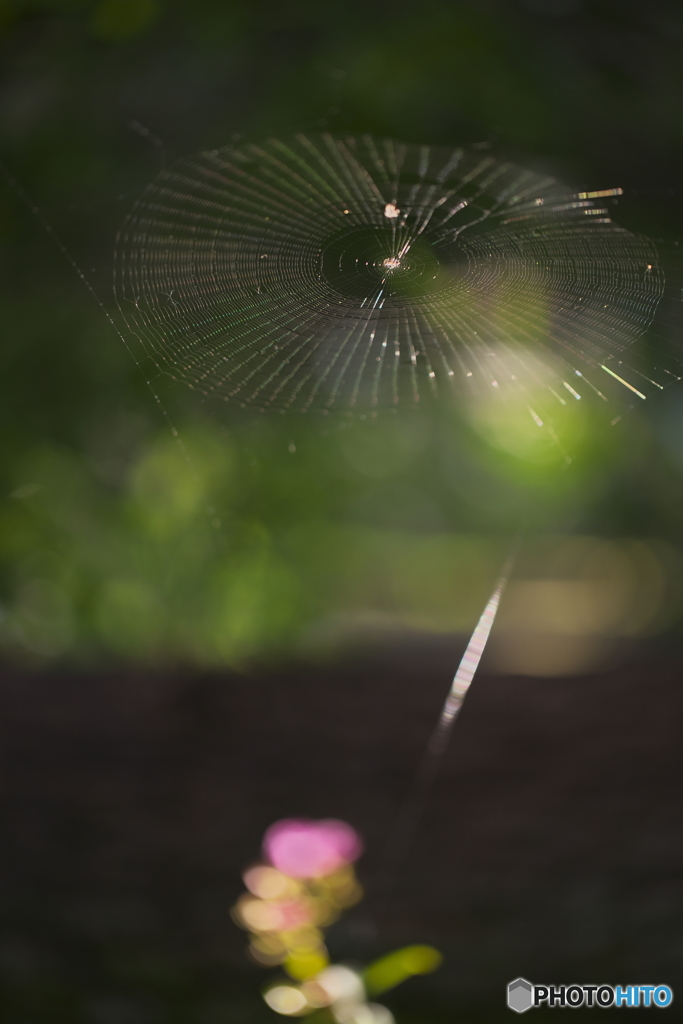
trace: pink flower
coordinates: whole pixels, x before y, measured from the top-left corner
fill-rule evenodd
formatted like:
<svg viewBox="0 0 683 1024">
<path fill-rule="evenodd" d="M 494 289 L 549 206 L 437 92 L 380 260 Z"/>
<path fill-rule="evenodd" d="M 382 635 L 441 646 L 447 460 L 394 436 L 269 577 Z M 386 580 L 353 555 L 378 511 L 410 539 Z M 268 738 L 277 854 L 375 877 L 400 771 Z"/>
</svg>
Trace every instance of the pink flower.
<svg viewBox="0 0 683 1024">
<path fill-rule="evenodd" d="M 362 843 L 356 831 L 347 823 L 332 819 L 317 821 L 302 819 L 284 819 L 274 824 L 266 831 L 264 839 L 264 852 L 271 864 L 286 875 L 296 878 L 311 878 L 329 875 L 343 865 L 355 861 L 362 851 Z"/>
</svg>

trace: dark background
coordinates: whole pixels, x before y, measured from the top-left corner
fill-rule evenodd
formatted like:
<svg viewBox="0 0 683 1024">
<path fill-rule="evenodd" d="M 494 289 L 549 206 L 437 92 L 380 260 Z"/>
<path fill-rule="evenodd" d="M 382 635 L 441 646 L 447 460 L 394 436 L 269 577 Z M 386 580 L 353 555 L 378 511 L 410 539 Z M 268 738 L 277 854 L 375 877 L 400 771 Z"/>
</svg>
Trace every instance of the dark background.
<svg viewBox="0 0 683 1024">
<path fill-rule="evenodd" d="M 165 162 L 195 150 L 295 131 L 368 131 L 416 142 L 479 143 L 582 188 L 624 187 L 614 220 L 655 237 L 669 262 L 681 234 L 683 8 L 679 3 L 572 0 L 459 2 L 157 3 L 153 0 L 0 2 L 0 157 L 30 203 L 10 183 L 0 191 L 2 374 L 0 385 L 0 596 L 2 779 L 3 1019 L 13 1024 L 265 1021 L 274 1018 L 257 996 L 265 973 L 249 966 L 228 911 L 266 825 L 286 813 L 344 816 L 364 833 L 369 850 L 360 867 L 369 897 L 330 938 L 334 955 L 361 962 L 406 942 L 431 941 L 446 954 L 442 970 L 387 997 L 399 1023 L 505 1019 L 504 986 L 519 973 L 537 981 L 678 984 L 681 963 L 680 614 L 676 601 L 655 637 L 615 644 L 609 671 L 566 680 L 482 675 L 470 697 L 399 889 L 391 899 L 377 889 L 382 844 L 464 645 L 459 635 L 474 623 L 518 510 L 531 507 L 538 533 L 655 539 L 676 553 L 683 538 L 683 407 L 680 384 L 588 446 L 571 475 L 519 465 L 468 436 L 446 436 L 439 421 L 418 421 L 405 437 L 379 433 L 368 462 L 363 431 L 352 440 L 308 426 L 212 416 L 189 396 L 164 388 L 163 401 L 193 461 L 189 467 L 134 360 L 37 215 L 56 232 L 117 322 L 110 286 L 115 231 L 138 193 Z M 352 609 L 392 615 L 376 578 L 400 559 L 405 598 L 390 643 L 352 654 L 325 647 L 320 661 L 320 627 Z M 462 573 L 449 627 L 430 627 L 436 571 L 410 590 L 427 536 L 435 563 L 450 533 L 480 546 L 480 568 Z M 653 329 L 652 343 L 677 341 L 676 272 L 671 300 Z M 387 450 L 401 455 L 376 479 Z M 380 538 L 385 562 L 372 561 Z"/>
</svg>

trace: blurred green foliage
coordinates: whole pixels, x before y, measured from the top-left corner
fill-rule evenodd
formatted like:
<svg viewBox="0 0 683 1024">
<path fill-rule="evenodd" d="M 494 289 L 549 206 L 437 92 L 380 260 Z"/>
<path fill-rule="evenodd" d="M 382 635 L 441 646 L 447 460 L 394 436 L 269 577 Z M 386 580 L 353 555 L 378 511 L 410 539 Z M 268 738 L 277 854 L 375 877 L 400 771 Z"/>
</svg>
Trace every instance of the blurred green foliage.
<svg viewBox="0 0 683 1024">
<path fill-rule="evenodd" d="M 118 41 L 136 35 L 148 29 L 160 15 L 161 8 L 157 0 L 102 0 L 95 8 L 92 14 L 91 25 L 93 33 L 96 37 L 106 40 Z"/>
<path fill-rule="evenodd" d="M 444 412 L 362 423 L 254 419 L 210 405 L 166 381 L 143 359 L 139 367 L 60 252 L 10 187 L 0 192 L 3 357 L 1 424 L 2 497 L 0 501 L 1 639 L 5 651 L 39 664 L 65 657 L 88 663 L 113 656 L 142 661 L 243 665 L 288 654 L 332 656 L 347 637 L 402 629 L 449 633 L 468 629 L 476 619 L 508 538 L 525 515 L 538 531 L 584 531 L 662 536 L 679 546 L 683 481 L 682 404 L 676 388 L 611 431 L 569 409 L 573 465 L 523 430 L 515 432 L 492 408 L 470 423 Z M 447 144 L 491 141 L 504 153 L 580 185 L 659 188 L 650 202 L 626 201 L 614 211 L 623 224 L 674 240 L 679 229 L 677 198 L 661 199 L 680 173 L 683 9 L 678 4 L 621 2 L 392 2 L 168 2 L 149 0 L 3 0 L 0 11 L 4 87 L 0 103 L 0 145 L 4 160 L 70 250 L 111 312 L 111 257 L 116 229 L 139 191 L 167 160 L 195 149 L 300 129 L 354 130 Z M 180 436 L 177 441 L 144 379 L 151 381 Z"/>
</svg>

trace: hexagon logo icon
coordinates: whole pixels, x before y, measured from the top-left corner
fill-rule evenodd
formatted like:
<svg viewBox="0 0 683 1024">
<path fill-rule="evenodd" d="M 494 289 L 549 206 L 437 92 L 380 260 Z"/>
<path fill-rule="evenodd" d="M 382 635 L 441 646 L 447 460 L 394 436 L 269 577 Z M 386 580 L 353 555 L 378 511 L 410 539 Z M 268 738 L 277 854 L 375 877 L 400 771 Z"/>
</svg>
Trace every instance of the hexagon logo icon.
<svg viewBox="0 0 683 1024">
<path fill-rule="evenodd" d="M 518 978 L 508 984 L 507 997 L 507 1004 L 510 1009 L 518 1013 L 523 1013 L 532 1007 L 533 1003 L 533 988 L 530 982 L 523 978 Z"/>
</svg>

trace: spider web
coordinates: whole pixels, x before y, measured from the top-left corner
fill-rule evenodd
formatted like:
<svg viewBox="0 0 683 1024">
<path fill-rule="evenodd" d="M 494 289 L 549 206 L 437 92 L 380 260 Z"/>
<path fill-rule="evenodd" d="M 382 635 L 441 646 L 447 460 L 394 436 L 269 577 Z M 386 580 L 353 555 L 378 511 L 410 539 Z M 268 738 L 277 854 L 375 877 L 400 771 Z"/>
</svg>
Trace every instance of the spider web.
<svg viewBox="0 0 683 1024">
<path fill-rule="evenodd" d="M 653 243 L 614 224 L 603 201 L 621 189 L 577 193 L 555 180 L 478 151 L 411 145 L 366 136 L 302 136 L 204 152 L 162 172 L 141 197 L 119 232 L 114 289 L 128 329 L 138 336 L 159 370 L 203 393 L 257 409 L 377 412 L 450 399 L 465 401 L 489 394 L 521 400 L 539 426 L 538 401 L 563 406 L 575 400 L 636 402 L 679 377 L 639 357 L 636 343 L 651 323 L 664 290 L 664 275 Z"/>
</svg>

